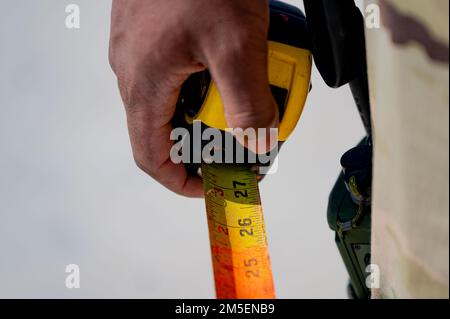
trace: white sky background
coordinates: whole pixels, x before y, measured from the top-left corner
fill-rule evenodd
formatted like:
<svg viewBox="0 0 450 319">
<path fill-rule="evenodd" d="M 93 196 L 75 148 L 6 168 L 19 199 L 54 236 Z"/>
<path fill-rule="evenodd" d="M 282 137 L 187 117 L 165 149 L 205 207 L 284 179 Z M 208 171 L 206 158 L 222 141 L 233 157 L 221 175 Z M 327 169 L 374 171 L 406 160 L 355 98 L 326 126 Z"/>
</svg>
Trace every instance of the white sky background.
<svg viewBox="0 0 450 319">
<path fill-rule="evenodd" d="M 197 298 L 214 298 L 213 281 L 205 213 L 203 201 L 183 198 L 170 193 L 137 169 L 133 162 L 127 133 L 124 113 L 107 57 L 109 27 L 110 1 L 2 0 L 2 17 L 0 21 L 1 58 L 0 99 L 0 297 L 30 297 Z M 326 87 L 314 71 L 313 86 L 300 125 L 281 151 L 279 172 L 260 184 L 277 294 L 281 298 L 346 298 L 345 290 L 348 277 L 326 221 L 327 198 L 339 172 L 339 157 L 363 137 L 363 130 L 348 88 L 333 90 Z M 79 4 L 81 9 L 81 30 L 65 29 L 65 6 L 70 3 Z M 76 263 L 81 267 L 81 289 L 65 289 L 65 265 Z"/>
</svg>

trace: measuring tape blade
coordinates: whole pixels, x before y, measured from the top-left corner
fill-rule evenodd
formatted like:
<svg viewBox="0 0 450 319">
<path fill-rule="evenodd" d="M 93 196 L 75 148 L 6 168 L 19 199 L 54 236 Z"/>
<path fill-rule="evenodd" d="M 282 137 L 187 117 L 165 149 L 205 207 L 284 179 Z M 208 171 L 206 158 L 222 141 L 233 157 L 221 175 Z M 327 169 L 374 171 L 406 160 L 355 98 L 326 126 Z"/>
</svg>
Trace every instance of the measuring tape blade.
<svg viewBox="0 0 450 319">
<path fill-rule="evenodd" d="M 244 166 L 224 164 L 202 164 L 202 174 L 204 183 L 206 207 L 217 298 L 222 299 L 274 299 L 275 295 L 266 234 L 256 173 L 250 170 L 248 166 Z"/>
</svg>

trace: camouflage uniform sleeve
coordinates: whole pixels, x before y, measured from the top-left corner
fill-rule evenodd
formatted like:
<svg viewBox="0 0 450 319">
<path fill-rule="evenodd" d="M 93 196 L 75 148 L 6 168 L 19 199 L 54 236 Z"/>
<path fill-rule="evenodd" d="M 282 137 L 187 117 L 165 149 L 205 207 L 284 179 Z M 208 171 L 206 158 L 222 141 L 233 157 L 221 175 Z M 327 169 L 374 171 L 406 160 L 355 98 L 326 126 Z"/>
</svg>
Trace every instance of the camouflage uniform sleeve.
<svg viewBox="0 0 450 319">
<path fill-rule="evenodd" d="M 380 289 L 373 289 L 373 298 L 449 298 L 449 100 L 448 91 L 449 79 L 448 18 L 449 0 L 380 0 L 365 2 L 377 4 L 380 8 L 381 28 L 366 29 L 368 66 L 374 135 L 374 168 L 372 232 L 372 261 L 379 266 L 381 282 Z"/>
</svg>

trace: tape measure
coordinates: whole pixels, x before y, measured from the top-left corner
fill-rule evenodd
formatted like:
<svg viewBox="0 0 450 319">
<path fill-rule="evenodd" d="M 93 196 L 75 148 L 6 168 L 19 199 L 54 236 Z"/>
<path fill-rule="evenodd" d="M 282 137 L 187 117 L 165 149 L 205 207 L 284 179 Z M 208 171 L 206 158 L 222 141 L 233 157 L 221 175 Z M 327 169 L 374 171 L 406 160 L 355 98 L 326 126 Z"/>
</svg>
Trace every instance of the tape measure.
<svg viewBox="0 0 450 319">
<path fill-rule="evenodd" d="M 202 173 L 204 183 L 206 207 L 217 298 L 222 299 L 270 299 L 275 298 L 275 294 L 262 209 L 256 173 L 250 170 L 248 166 L 244 166 L 221 164 L 203 164 Z"/>
<path fill-rule="evenodd" d="M 210 164 L 202 163 L 201 170 L 203 179 L 216 292 L 217 298 L 260 299 L 275 298 L 275 294 L 262 209 L 259 191 L 257 174 L 250 169 L 251 165 L 233 164 Z M 280 122 L 278 139 L 280 143 L 286 140 L 295 128 L 300 117 L 309 91 L 312 61 L 305 17 L 299 9 L 278 1 L 270 1 L 269 56 L 268 66 L 269 74 L 269 82 L 280 112 Z M 191 76 L 182 87 L 177 106 L 177 112 L 173 120 L 173 127 L 183 126 L 190 130 L 194 121 L 200 121 L 204 127 L 216 128 L 224 132 L 227 127 L 222 101 L 218 89 L 207 70 Z M 190 173 L 197 173 L 199 164 L 185 163 Z"/>
</svg>

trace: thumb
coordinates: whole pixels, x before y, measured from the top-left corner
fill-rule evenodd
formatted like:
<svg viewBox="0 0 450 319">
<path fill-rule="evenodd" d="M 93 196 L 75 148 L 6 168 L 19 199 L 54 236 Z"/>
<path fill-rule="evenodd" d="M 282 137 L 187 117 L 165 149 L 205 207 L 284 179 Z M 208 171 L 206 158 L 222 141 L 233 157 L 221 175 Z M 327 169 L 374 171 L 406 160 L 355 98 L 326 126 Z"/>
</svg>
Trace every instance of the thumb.
<svg viewBox="0 0 450 319">
<path fill-rule="evenodd" d="M 270 138 L 271 128 L 278 128 L 279 122 L 277 107 L 269 86 L 268 75 L 268 47 L 266 38 L 261 37 L 260 41 L 254 38 L 249 39 L 246 43 L 239 45 L 237 49 L 230 45 L 215 52 L 221 52 L 208 61 L 209 67 L 222 98 L 227 124 L 230 128 L 243 130 L 234 130 L 238 132 L 252 127 L 258 134 L 258 129 L 266 129 L 264 134 L 255 135 L 256 141 L 250 141 L 248 135 L 242 136 L 238 133 L 234 134 L 240 143 L 257 153 L 265 153 L 274 147 L 277 141 L 277 136 Z"/>
</svg>

